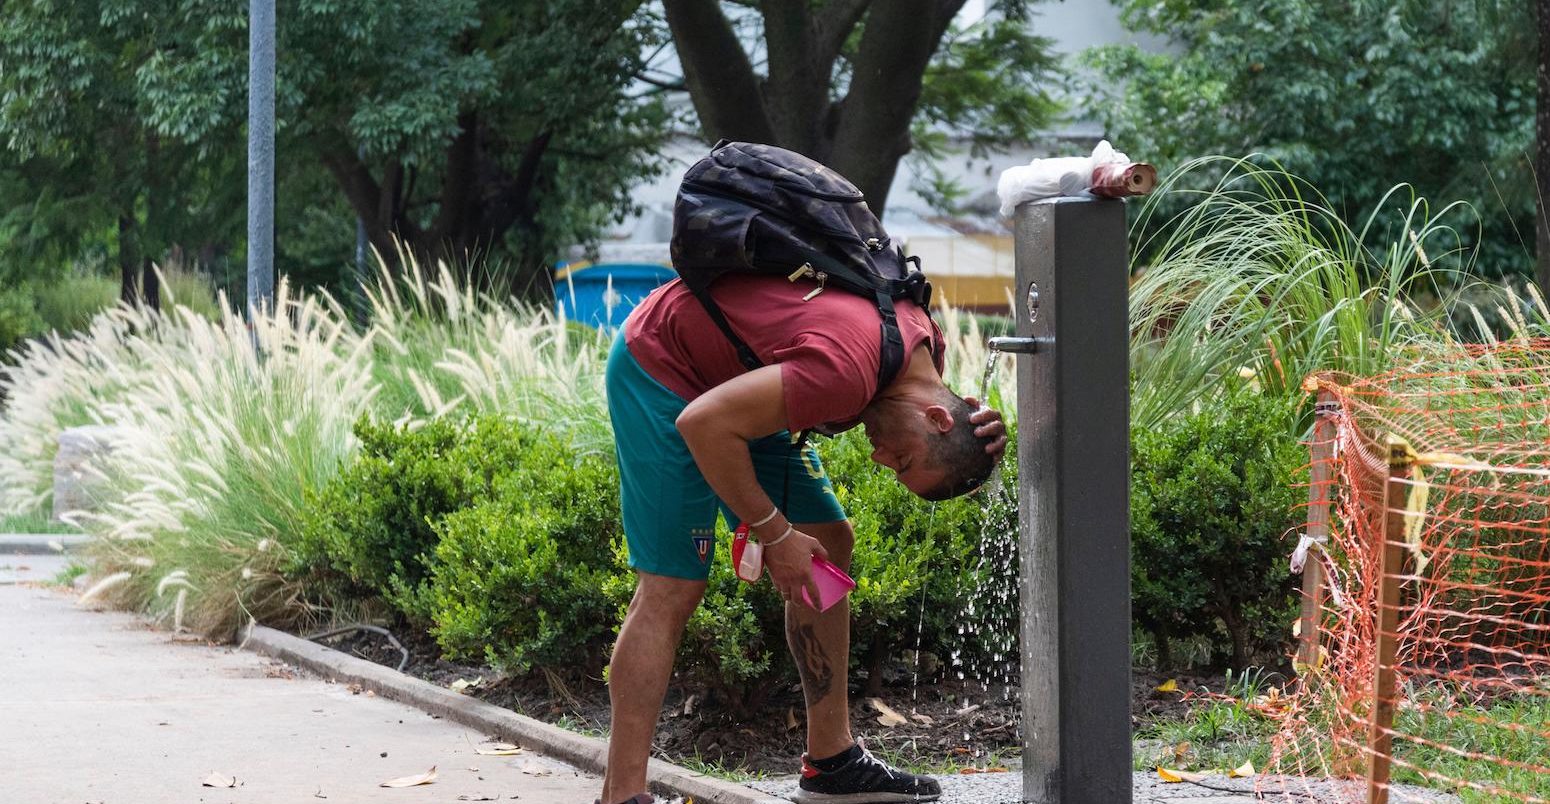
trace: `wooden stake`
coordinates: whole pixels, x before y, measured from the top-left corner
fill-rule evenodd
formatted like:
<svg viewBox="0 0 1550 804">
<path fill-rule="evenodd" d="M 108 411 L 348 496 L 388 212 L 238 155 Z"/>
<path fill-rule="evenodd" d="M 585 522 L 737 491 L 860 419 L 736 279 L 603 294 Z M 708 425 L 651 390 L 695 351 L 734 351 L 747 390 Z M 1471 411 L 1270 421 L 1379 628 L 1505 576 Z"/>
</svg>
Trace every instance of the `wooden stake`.
<svg viewBox="0 0 1550 804">
<path fill-rule="evenodd" d="M 1380 545 L 1381 565 L 1375 627 L 1375 672 L 1369 736 L 1368 804 L 1387 804 L 1392 756 L 1392 730 L 1395 707 L 1396 677 L 1395 659 L 1398 646 L 1399 605 L 1404 556 L 1404 530 L 1410 479 L 1415 455 L 1404 440 L 1391 435 L 1389 439 L 1389 471 L 1384 494 L 1384 526 Z"/>
<path fill-rule="evenodd" d="M 1310 447 L 1311 456 L 1309 498 L 1306 533 L 1313 543 L 1309 546 L 1303 567 L 1303 596 L 1299 630 L 1298 663 L 1307 668 L 1318 666 L 1320 635 L 1325 589 L 1321 556 L 1328 538 L 1330 517 L 1330 484 L 1334 470 L 1334 440 L 1336 436 L 1335 415 L 1340 407 L 1331 392 L 1322 389 L 1318 395 L 1315 411 L 1316 416 Z"/>
</svg>

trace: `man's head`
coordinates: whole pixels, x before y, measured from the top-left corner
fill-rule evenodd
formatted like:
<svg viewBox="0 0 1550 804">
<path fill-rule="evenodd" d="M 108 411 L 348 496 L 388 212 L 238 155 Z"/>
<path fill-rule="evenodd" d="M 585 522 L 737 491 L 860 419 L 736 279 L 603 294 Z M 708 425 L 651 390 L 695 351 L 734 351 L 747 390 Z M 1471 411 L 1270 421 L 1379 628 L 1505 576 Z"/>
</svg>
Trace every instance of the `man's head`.
<svg viewBox="0 0 1550 804">
<path fill-rule="evenodd" d="M 900 482 L 920 497 L 930 500 L 944 500 L 973 491 L 984 483 L 995 468 L 996 458 L 985 451 L 990 439 L 976 436 L 969 418 L 975 408 L 941 384 L 937 383 L 875 400 L 861 415 L 873 448 L 872 460 L 895 471 Z"/>
</svg>

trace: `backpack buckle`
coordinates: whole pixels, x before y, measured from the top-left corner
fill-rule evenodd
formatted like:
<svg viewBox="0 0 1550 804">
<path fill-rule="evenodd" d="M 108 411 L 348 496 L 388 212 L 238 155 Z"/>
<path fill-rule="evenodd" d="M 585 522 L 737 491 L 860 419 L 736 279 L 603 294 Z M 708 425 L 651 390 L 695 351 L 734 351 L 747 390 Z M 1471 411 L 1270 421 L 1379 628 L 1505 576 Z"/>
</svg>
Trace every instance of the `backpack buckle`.
<svg viewBox="0 0 1550 804">
<path fill-rule="evenodd" d="M 903 281 L 904 287 L 904 297 L 908 298 L 923 308 L 927 308 L 932 294 L 931 284 L 919 269 L 919 257 L 909 257 L 906 261 L 914 261 L 916 269 L 909 272 Z"/>
</svg>

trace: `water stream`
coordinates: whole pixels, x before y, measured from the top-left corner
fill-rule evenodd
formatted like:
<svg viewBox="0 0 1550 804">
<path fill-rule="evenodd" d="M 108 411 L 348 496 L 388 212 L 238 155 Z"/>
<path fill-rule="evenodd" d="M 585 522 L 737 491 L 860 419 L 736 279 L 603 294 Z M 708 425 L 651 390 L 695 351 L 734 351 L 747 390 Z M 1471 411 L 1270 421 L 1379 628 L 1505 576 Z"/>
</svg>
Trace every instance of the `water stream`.
<svg viewBox="0 0 1550 804">
<path fill-rule="evenodd" d="M 921 592 L 916 634 L 917 638 L 914 654 L 914 663 L 911 687 L 911 701 L 918 701 L 919 681 L 922 641 L 924 630 L 924 618 L 926 606 L 926 599 L 927 585 L 923 583 L 921 587 Z M 930 515 L 928 519 L 927 532 L 934 533 L 934 524 L 937 504 L 933 501 L 930 505 Z"/>
<path fill-rule="evenodd" d="M 1003 469 L 998 467 L 978 497 L 981 509 L 978 544 L 973 556 L 974 567 L 967 588 L 962 589 L 956 639 L 947 662 L 947 671 L 964 684 L 965 699 L 962 705 L 1003 705 L 1012 699 L 1020 683 L 1021 663 L 1019 650 L 1020 618 L 1017 500 L 1016 490 L 1003 480 Z M 1001 352 L 991 349 L 989 354 L 977 397 L 982 404 L 989 404 Z M 965 744 L 976 744 L 972 734 L 963 733 Z M 920 653 L 917 645 L 917 671 Z"/>
<path fill-rule="evenodd" d="M 983 404 L 989 405 L 988 393 L 997 368 L 1001 352 L 994 348 L 990 347 L 986 366 L 979 389 L 979 394 L 976 398 Z"/>
</svg>

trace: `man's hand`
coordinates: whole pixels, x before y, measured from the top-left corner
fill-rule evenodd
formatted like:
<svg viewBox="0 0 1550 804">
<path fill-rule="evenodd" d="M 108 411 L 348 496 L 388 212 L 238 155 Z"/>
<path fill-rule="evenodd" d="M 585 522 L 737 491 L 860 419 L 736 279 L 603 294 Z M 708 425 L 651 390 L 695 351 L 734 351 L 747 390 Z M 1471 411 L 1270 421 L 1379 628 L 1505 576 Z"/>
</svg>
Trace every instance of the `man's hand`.
<svg viewBox="0 0 1550 804">
<path fill-rule="evenodd" d="M 820 598 L 818 587 L 813 577 L 812 557 L 816 555 L 827 560 L 827 551 L 817 539 L 799 531 L 795 531 L 778 543 L 765 548 L 763 556 L 764 563 L 776 588 L 787 602 L 802 602 L 800 591 L 805 587 L 808 592 L 808 599 L 816 603 Z"/>
<path fill-rule="evenodd" d="M 1003 454 L 1007 444 L 1006 427 L 1000 412 L 986 406 L 974 397 L 964 397 L 964 401 L 978 409 L 970 417 L 970 422 L 976 425 L 975 435 L 979 437 L 988 437 L 992 439 L 986 448 L 987 452 L 999 458 Z"/>
</svg>

